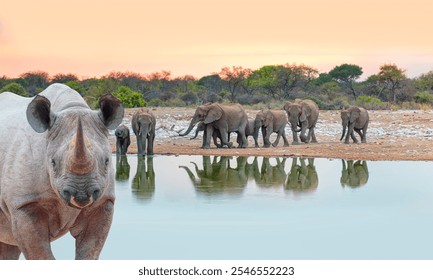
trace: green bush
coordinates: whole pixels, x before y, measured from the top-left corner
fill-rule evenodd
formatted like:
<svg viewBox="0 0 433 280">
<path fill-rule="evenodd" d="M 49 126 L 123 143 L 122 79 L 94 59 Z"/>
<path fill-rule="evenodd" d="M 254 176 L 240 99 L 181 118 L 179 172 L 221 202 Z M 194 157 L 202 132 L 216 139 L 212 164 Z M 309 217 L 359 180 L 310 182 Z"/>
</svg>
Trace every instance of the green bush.
<svg viewBox="0 0 433 280">
<path fill-rule="evenodd" d="M 389 104 L 386 103 L 377 98 L 372 96 L 371 96 L 362 95 L 358 96 L 356 100 L 356 104 L 367 109 L 376 110 L 385 109 L 389 109 Z"/>
<path fill-rule="evenodd" d="M 23 86 L 15 82 L 13 82 L 6 85 L 2 88 L 0 89 L 0 93 L 5 92 L 11 92 L 24 97 L 28 97 L 29 96 Z"/>
<path fill-rule="evenodd" d="M 429 104 L 433 104 L 433 94 L 432 94 L 427 91 L 421 91 L 423 92 L 418 92 L 415 96 L 415 101 L 418 103 Z"/>
<path fill-rule="evenodd" d="M 132 91 L 129 87 L 125 86 L 120 86 L 114 94 L 122 103 L 126 108 L 143 107 L 144 107 L 148 104 L 144 101 L 142 94 L 138 92 Z"/>
</svg>

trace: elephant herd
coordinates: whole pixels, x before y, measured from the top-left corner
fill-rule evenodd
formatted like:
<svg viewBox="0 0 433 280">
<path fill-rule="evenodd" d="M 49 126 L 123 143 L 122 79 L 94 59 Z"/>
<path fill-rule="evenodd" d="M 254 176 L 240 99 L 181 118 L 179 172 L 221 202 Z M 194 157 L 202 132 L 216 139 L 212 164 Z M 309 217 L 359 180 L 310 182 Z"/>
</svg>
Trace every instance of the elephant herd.
<svg viewBox="0 0 433 280">
<path fill-rule="evenodd" d="M 260 130 L 263 138 L 263 147 L 277 146 L 282 138 L 285 147 L 290 145 L 285 132 L 286 125 L 289 124 L 292 132 L 292 144 L 309 143 L 317 143 L 315 129 L 319 116 L 319 108 L 314 101 L 307 99 L 296 99 L 292 101 L 287 101 L 281 109 L 268 109 L 259 111 L 253 119 L 249 119 L 245 110 L 240 104 L 228 104 L 208 103 L 197 107 L 188 127 L 185 132 L 179 134 L 179 136 L 187 136 L 196 125 L 195 135 L 191 139 L 196 138 L 199 132 L 203 131 L 202 149 L 207 149 L 211 148 L 211 139 L 217 148 L 227 147 L 232 148 L 234 143 L 230 141 L 230 133 L 236 133 L 238 148 L 248 148 L 248 137 L 252 136 L 254 140 L 254 147 L 259 148 L 258 136 Z M 138 156 L 152 155 L 155 132 L 156 118 L 148 109 L 141 109 L 134 114 L 131 121 L 131 127 L 137 139 Z M 366 135 L 369 122 L 368 110 L 360 107 L 352 106 L 341 110 L 342 132 L 340 141 L 344 139 L 344 143 L 349 144 L 351 138 L 354 143 L 359 143 L 354 132 L 358 133 L 362 143 L 366 143 Z M 125 155 L 130 144 L 129 128 L 122 124 L 115 130 L 116 140 L 116 154 Z M 274 142 L 270 143 L 270 136 L 276 132 L 276 138 Z"/>
</svg>

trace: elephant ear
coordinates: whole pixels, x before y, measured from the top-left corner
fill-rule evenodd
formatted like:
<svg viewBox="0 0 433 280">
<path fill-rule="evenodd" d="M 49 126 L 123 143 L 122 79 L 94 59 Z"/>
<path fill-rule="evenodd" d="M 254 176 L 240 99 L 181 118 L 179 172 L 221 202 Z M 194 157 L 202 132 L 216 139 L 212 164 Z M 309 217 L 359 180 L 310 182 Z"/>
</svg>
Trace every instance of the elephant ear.
<svg viewBox="0 0 433 280">
<path fill-rule="evenodd" d="M 204 121 L 205 124 L 208 124 L 220 119 L 222 116 L 223 112 L 221 108 L 217 105 L 218 106 L 212 106 L 209 110 Z"/>
<path fill-rule="evenodd" d="M 360 116 L 360 111 L 362 111 L 358 108 L 352 108 L 349 121 L 350 123 L 354 123 Z"/>
<path fill-rule="evenodd" d="M 271 112 L 269 110 L 265 115 L 264 126 L 267 127 L 273 122 L 273 116 Z"/>
<path fill-rule="evenodd" d="M 293 104 L 289 101 L 287 101 L 283 107 L 283 111 L 284 110 L 288 112 L 289 107 Z"/>
</svg>

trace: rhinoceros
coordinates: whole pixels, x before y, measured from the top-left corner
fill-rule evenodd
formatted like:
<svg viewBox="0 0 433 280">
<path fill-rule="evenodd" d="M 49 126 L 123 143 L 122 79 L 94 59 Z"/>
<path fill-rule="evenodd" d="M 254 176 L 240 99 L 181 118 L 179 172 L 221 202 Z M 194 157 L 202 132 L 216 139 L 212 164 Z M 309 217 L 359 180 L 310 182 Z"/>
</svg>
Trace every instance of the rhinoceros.
<svg viewBox="0 0 433 280">
<path fill-rule="evenodd" d="M 108 129 L 114 130 L 123 120 L 124 109 L 119 100 L 109 93 L 99 98 L 99 111 L 91 110 L 79 93 L 62 84 L 53 84 L 33 98 L 21 97 L 9 92 L 0 93 L 0 259 L 18 259 L 21 253 L 28 259 L 54 259 L 50 244 L 68 232 L 76 239 L 75 259 L 98 259 L 111 226 L 115 199 L 114 186 L 114 172 L 111 160 L 111 148 L 108 137 Z"/>
</svg>

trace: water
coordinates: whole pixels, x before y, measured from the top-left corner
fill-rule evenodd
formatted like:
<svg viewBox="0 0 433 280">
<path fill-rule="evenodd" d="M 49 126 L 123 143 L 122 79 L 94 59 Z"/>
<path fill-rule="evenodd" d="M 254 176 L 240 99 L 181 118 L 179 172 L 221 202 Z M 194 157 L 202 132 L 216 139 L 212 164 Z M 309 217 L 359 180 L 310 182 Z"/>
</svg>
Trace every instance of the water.
<svg viewBox="0 0 433 280">
<path fill-rule="evenodd" d="M 364 259 L 433 259 L 433 202 L 433 162 L 371 161 L 367 162 L 320 159 L 266 158 L 261 157 L 165 156 L 155 156 L 137 162 L 137 156 L 132 155 L 117 163 L 115 216 L 109 235 L 101 255 L 101 259 L 127 260 L 140 259 L 202 259 L 207 260 L 222 259 L 298 259 L 302 260 L 319 259 L 355 260 Z M 67 235 L 53 243 L 53 250 L 56 257 L 62 259 L 74 259 L 74 239 Z"/>
</svg>

